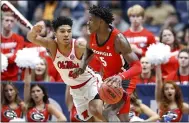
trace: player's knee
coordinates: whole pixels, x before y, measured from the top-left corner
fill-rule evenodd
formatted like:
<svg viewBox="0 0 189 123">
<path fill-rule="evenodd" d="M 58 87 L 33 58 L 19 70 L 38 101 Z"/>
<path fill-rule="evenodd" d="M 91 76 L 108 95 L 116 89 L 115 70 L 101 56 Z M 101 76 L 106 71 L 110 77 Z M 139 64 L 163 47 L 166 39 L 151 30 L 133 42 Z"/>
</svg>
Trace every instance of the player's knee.
<svg viewBox="0 0 189 123">
<path fill-rule="evenodd" d="M 94 101 L 96 102 L 90 102 L 89 105 L 89 109 L 92 115 L 97 116 L 101 114 L 102 110 L 102 102 L 98 102 Z"/>
</svg>

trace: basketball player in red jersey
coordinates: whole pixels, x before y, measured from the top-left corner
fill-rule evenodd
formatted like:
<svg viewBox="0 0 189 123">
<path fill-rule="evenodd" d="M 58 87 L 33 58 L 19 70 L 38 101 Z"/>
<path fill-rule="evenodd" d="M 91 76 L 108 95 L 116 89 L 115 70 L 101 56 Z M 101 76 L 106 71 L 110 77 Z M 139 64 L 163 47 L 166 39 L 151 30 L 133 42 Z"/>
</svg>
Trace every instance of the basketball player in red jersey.
<svg viewBox="0 0 189 123">
<path fill-rule="evenodd" d="M 112 111 L 112 110 L 116 112 L 119 111 L 118 114 L 120 120 L 123 121 L 129 121 L 129 117 L 128 117 L 130 105 L 130 100 L 129 95 L 132 93 L 136 86 L 136 83 L 128 80 L 132 78 L 132 77 L 141 73 L 141 65 L 139 60 L 137 56 L 134 52 L 132 52 L 131 48 L 127 40 L 124 36 L 124 35 L 120 33 L 120 31 L 114 28 L 110 25 L 114 19 L 112 14 L 108 8 L 94 6 L 89 9 L 90 17 L 88 23 L 90 34 L 89 40 L 85 54 L 83 58 L 82 67 L 75 69 L 74 74 L 76 76 L 80 76 L 86 68 L 87 65 L 90 59 L 90 56 L 93 54 L 98 57 L 101 61 L 102 76 L 104 80 L 106 83 L 115 87 L 122 87 L 126 90 L 127 96 L 124 95 L 121 101 L 117 104 L 108 106 L 109 107 L 104 110 L 104 115 L 109 122 L 111 120 L 107 118 L 112 116 L 109 115 Z M 124 59 L 130 64 L 130 68 L 126 71 L 123 72 L 122 67 L 123 69 L 124 62 L 123 64 Z M 126 80 L 128 81 L 123 81 Z"/>
<path fill-rule="evenodd" d="M 78 41 L 74 39 L 72 39 L 72 20 L 69 18 L 62 16 L 54 20 L 52 23 L 55 34 L 56 39 L 46 38 L 40 36 L 40 33 L 42 29 L 42 25 L 38 25 L 34 26 L 32 30 L 28 33 L 27 37 L 29 41 L 47 48 L 49 51 L 55 67 L 60 74 L 65 83 L 66 84 L 70 86 L 70 92 L 73 98 L 73 101 L 77 111 L 79 118 L 84 121 L 100 121 L 98 120 L 106 121 L 102 115 L 102 107 L 103 103 L 102 100 L 100 100 L 98 95 L 97 84 L 102 82 L 101 78 L 96 74 L 88 67 L 87 66 L 86 70 L 83 75 L 82 75 L 77 78 L 72 74 L 74 69 L 80 67 L 81 67 L 81 59 L 85 50 L 86 46 L 81 42 Z"/>
</svg>

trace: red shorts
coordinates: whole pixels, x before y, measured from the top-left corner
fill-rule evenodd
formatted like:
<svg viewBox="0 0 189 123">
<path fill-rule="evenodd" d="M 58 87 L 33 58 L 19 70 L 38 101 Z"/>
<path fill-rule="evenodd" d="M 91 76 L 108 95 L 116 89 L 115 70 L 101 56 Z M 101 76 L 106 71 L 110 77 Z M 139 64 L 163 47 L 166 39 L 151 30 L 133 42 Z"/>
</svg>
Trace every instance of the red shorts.
<svg viewBox="0 0 189 123">
<path fill-rule="evenodd" d="M 125 101 L 125 103 L 118 113 L 119 114 L 128 114 L 130 110 L 130 95 L 126 95 L 126 93 L 123 97 L 123 98 Z"/>
<path fill-rule="evenodd" d="M 126 92 L 125 94 L 124 92 L 123 98 L 125 101 L 125 103 L 121 109 L 120 108 L 119 114 L 125 114 L 129 113 L 130 109 L 130 95 L 132 94 L 136 87 L 136 81 L 132 80 L 133 81 L 129 80 L 124 80 L 122 83 L 122 85 L 123 87 Z"/>
</svg>

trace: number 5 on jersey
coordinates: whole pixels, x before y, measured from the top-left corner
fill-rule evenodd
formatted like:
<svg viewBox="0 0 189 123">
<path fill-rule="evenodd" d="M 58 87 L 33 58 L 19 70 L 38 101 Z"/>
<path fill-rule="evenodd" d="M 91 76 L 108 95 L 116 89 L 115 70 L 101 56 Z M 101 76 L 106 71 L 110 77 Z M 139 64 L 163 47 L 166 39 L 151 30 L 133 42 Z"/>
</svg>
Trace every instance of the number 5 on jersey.
<svg viewBox="0 0 189 123">
<path fill-rule="evenodd" d="M 104 59 L 104 57 L 99 57 L 104 67 L 105 66 L 106 68 L 107 64 L 107 63 Z"/>
</svg>

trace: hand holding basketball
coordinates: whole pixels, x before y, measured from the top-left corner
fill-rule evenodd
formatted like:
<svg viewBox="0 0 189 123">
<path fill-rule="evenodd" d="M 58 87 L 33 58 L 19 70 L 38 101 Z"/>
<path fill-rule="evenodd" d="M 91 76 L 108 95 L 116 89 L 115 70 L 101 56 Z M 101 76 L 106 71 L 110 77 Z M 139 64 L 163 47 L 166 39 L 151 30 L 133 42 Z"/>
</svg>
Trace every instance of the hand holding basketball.
<svg viewBox="0 0 189 123">
<path fill-rule="evenodd" d="M 110 77 L 106 79 L 105 79 L 104 83 L 105 83 L 110 86 L 112 86 L 116 88 L 122 88 L 122 78 L 119 76 L 114 76 Z"/>
<path fill-rule="evenodd" d="M 115 87 L 111 85 L 107 85 L 107 83 L 102 83 L 99 89 L 98 88 L 98 92 L 99 94 L 101 99 L 108 104 L 115 104 L 117 103 L 122 99 L 123 95 L 123 88 L 121 87 Z"/>
</svg>

